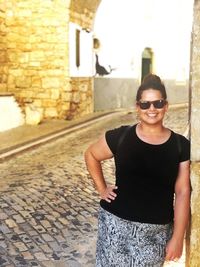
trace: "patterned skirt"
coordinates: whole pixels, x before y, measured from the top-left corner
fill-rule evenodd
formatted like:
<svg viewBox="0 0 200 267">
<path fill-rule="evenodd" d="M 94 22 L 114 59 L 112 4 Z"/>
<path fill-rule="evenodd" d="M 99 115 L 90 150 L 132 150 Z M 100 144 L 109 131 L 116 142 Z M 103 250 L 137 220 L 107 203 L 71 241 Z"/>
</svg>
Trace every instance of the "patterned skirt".
<svg viewBox="0 0 200 267">
<path fill-rule="evenodd" d="M 171 238 L 173 223 L 163 225 L 134 222 L 122 219 L 106 211 L 100 207 L 99 214 L 99 224 L 97 244 L 96 255 L 96 267 L 161 267 L 164 263 L 166 242 Z"/>
</svg>

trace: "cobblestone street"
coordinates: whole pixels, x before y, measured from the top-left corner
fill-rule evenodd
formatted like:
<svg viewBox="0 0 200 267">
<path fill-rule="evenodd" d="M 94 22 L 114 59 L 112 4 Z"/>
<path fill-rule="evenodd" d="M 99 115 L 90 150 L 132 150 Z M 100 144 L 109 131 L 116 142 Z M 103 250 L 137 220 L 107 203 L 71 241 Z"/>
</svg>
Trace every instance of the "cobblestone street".
<svg viewBox="0 0 200 267">
<path fill-rule="evenodd" d="M 98 196 L 95 191 L 86 169 L 83 157 L 83 153 L 90 143 L 94 141 L 98 136 L 106 130 L 122 124 L 134 124 L 136 121 L 135 112 L 129 112 L 119 115 L 104 119 L 92 126 L 88 127 L 39 147 L 21 154 L 1 163 L 0 164 L 1 171 L 0 188 L 0 266 L 5 267 L 37 266 L 46 267 L 94 267 L 95 244 L 96 238 L 97 224 Z M 178 108 L 169 110 L 166 120 L 166 125 L 172 129 L 183 134 L 186 129 L 188 117 L 186 108 Z M 110 160 L 104 163 L 105 176 L 110 182 L 113 178 L 113 162 Z M 184 257 L 177 263 L 171 263 L 166 265 L 171 267 L 184 266 Z"/>
</svg>

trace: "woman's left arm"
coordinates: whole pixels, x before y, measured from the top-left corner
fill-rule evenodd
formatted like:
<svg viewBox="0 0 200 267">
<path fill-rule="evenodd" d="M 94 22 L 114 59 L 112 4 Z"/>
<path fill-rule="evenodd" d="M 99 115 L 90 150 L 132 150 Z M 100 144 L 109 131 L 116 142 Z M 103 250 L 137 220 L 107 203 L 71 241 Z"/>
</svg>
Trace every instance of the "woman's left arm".
<svg viewBox="0 0 200 267">
<path fill-rule="evenodd" d="M 166 248 L 166 260 L 176 260 L 181 257 L 182 254 L 184 238 L 189 219 L 190 209 L 190 195 L 191 191 L 190 180 L 190 160 L 182 162 L 179 165 L 179 170 L 177 179 L 175 185 L 175 192 L 174 215 L 174 226 L 172 238 L 169 241 Z"/>
</svg>

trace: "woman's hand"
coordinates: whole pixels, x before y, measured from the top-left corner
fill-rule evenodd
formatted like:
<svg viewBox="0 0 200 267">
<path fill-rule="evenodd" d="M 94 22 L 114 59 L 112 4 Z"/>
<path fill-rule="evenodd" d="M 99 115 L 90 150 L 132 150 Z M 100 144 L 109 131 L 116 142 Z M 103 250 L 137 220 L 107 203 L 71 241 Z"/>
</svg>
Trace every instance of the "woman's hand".
<svg viewBox="0 0 200 267">
<path fill-rule="evenodd" d="M 166 255 L 165 260 L 168 261 L 176 261 L 181 257 L 183 249 L 183 240 L 179 241 L 176 239 L 172 237 L 168 242 L 166 248 Z"/>
<path fill-rule="evenodd" d="M 115 199 L 117 195 L 114 191 L 116 188 L 117 190 L 117 186 L 112 185 L 108 185 L 104 191 L 100 193 L 100 195 L 101 199 L 102 199 L 110 203 L 111 201 L 115 200 Z"/>
</svg>

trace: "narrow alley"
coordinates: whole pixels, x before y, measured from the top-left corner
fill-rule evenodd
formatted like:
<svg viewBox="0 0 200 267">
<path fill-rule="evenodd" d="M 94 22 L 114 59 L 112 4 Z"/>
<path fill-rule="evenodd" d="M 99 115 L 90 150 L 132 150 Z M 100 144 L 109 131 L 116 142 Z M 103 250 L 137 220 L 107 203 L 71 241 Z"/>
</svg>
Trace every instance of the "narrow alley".
<svg viewBox="0 0 200 267">
<path fill-rule="evenodd" d="M 136 120 L 135 112 L 126 112 L 119 115 L 103 119 L 93 125 L 34 149 L 26 152 L 0 163 L 1 172 L 0 189 L 0 266 L 5 267 L 29 267 L 34 266 L 47 267 L 94 267 L 95 245 L 97 228 L 98 196 L 94 189 L 86 169 L 83 157 L 83 153 L 90 143 L 106 130 L 122 124 L 134 124 Z M 187 127 L 188 114 L 187 108 L 180 107 L 170 109 L 166 118 L 166 125 L 176 132 L 184 133 Z M 104 163 L 105 176 L 108 181 L 112 181 L 114 172 L 112 159 Z M 184 267 L 184 257 L 177 263 L 171 263 L 166 265 L 172 267 Z"/>
</svg>

